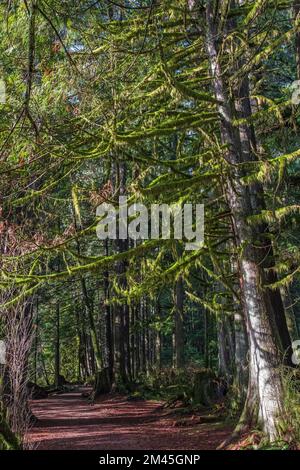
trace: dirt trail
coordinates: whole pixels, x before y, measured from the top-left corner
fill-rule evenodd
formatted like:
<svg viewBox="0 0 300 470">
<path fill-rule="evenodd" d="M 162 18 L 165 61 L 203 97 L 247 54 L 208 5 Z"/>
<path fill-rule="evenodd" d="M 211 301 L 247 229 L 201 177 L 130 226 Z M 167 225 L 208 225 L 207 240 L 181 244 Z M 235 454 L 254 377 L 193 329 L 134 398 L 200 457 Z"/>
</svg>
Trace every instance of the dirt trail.
<svg viewBox="0 0 300 470">
<path fill-rule="evenodd" d="M 215 449 L 231 431 L 219 425 L 203 424 L 186 427 L 174 426 L 174 416 L 167 415 L 161 408 L 161 403 L 150 401 L 128 401 L 125 397 L 117 396 L 104 396 L 99 403 L 92 405 L 88 403 L 86 399 L 81 397 L 80 391 L 52 396 L 46 399 L 34 401 L 31 407 L 39 422 L 32 429 L 29 436 L 29 441 L 34 448 L 45 450 L 65 449 L 72 450 L 80 449 L 91 450 L 192 450 Z"/>
</svg>

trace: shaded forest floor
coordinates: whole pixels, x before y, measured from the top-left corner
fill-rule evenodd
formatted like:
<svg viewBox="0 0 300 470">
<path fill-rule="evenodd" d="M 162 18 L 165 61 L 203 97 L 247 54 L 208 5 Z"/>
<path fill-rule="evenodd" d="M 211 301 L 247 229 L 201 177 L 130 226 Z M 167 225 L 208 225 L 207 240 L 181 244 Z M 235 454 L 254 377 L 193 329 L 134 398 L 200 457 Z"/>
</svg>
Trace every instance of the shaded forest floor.
<svg viewBox="0 0 300 470">
<path fill-rule="evenodd" d="M 129 401 L 126 397 L 118 395 L 104 395 L 96 404 L 91 404 L 81 396 L 82 390 L 50 396 L 46 399 L 36 400 L 32 403 L 32 411 L 38 419 L 37 423 L 31 430 L 28 437 L 30 448 L 44 450 L 66 449 L 71 450 L 126 450 L 193 450 L 216 449 L 221 442 L 229 435 L 231 429 L 220 423 L 212 423 L 194 424 L 192 415 L 184 420 L 172 411 L 163 408 L 161 402 L 138 400 Z"/>
</svg>

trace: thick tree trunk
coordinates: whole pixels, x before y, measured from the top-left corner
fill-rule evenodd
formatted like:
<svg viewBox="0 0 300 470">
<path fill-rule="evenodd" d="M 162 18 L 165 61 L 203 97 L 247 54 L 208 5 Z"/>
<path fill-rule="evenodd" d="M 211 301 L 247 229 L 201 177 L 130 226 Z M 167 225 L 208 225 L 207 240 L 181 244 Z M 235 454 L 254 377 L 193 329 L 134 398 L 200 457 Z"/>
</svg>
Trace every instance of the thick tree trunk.
<svg viewBox="0 0 300 470">
<path fill-rule="evenodd" d="M 249 346 L 249 368 L 250 378 L 248 391 L 251 387 L 251 400 L 256 397 L 261 424 L 267 436 L 272 440 L 279 437 L 278 423 L 283 411 L 283 388 L 280 373 L 281 358 L 279 352 L 280 347 L 274 329 L 274 318 L 272 318 L 272 310 L 263 290 L 265 279 L 264 273 L 259 261 L 259 256 L 255 247 L 256 239 L 256 234 L 246 222 L 252 211 L 249 189 L 241 184 L 241 174 L 239 168 L 242 161 L 240 138 L 238 133 L 233 125 L 233 117 L 219 60 L 216 42 L 218 33 L 215 21 L 214 6 L 215 1 L 209 0 L 207 4 L 206 14 L 207 30 L 207 50 L 211 70 L 213 87 L 215 96 L 219 103 L 218 108 L 220 119 L 222 142 L 228 145 L 227 160 L 232 170 L 232 179 L 227 182 L 227 201 L 231 211 L 236 234 L 238 239 L 238 245 L 241 249 L 240 260 L 240 284 L 245 303 L 247 331 Z M 249 409 L 249 402 L 247 401 L 245 406 Z"/>
<path fill-rule="evenodd" d="M 268 298 L 267 300 L 272 308 L 274 321 L 280 341 L 285 364 L 292 367 L 291 358 L 291 341 L 286 319 L 284 306 L 279 288 L 273 289 L 266 288 L 265 294 Z M 269 226 L 263 222 L 255 226 L 257 240 L 260 244 L 260 262 L 263 268 L 265 268 L 266 284 L 272 284 L 278 281 L 278 278 L 274 268 L 275 263 L 272 243 L 269 236 Z M 256 151 L 257 147 L 255 132 L 252 124 L 242 123 L 239 127 L 239 133 L 241 145 L 241 162 L 250 162 L 257 161 Z M 238 117 L 244 119 L 250 119 L 252 114 L 250 99 L 249 82 L 248 77 L 244 77 L 237 93 L 236 106 L 238 113 Z M 255 182 L 249 185 L 249 195 L 253 214 L 258 214 L 266 208 L 263 185 L 257 182 Z"/>
<path fill-rule="evenodd" d="M 262 423 L 264 430 L 271 440 L 276 440 L 279 436 L 279 431 L 277 425 L 283 414 L 283 386 L 281 380 L 281 374 L 280 370 L 281 362 L 275 336 L 272 329 L 268 307 L 263 300 L 264 296 L 261 287 L 264 282 L 261 271 L 256 262 L 250 259 L 244 259 L 242 262 L 242 274 L 244 286 L 244 292 L 245 300 L 248 312 L 247 325 L 250 358 L 249 362 L 250 376 L 249 383 L 251 390 L 251 401 L 256 393 L 258 400 L 258 416 Z"/>
</svg>

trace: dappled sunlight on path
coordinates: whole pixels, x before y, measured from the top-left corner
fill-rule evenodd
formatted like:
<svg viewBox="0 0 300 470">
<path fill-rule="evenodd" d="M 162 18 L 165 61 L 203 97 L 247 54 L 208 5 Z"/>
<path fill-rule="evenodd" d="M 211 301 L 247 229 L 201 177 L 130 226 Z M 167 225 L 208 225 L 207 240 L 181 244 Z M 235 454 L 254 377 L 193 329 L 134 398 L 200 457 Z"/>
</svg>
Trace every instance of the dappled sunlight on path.
<svg viewBox="0 0 300 470">
<path fill-rule="evenodd" d="M 127 450 L 139 449 L 144 450 L 190 450 L 215 449 L 228 434 L 229 430 L 216 425 L 200 424 L 190 427 L 174 427 L 174 417 L 162 411 L 161 403 L 152 401 L 128 401 L 126 397 L 118 395 L 105 395 L 98 403 L 91 405 L 86 399 L 82 398 L 80 392 L 73 392 L 52 396 L 46 399 L 33 401 L 32 409 L 39 421 L 29 434 L 29 441 L 35 448 L 51 450 L 57 449 L 114 450 L 112 449 Z"/>
</svg>

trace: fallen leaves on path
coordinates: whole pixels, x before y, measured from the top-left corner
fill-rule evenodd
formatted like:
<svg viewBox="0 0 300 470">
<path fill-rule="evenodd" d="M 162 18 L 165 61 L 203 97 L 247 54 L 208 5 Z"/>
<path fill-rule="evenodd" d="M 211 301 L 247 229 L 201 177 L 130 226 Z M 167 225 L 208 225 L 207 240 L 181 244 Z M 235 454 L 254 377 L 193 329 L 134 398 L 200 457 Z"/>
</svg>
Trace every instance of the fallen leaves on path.
<svg viewBox="0 0 300 470">
<path fill-rule="evenodd" d="M 102 397 L 99 403 L 92 405 L 77 391 L 48 397 L 47 399 L 37 400 L 32 403 L 32 411 L 38 419 L 37 423 L 31 430 L 28 437 L 30 445 L 34 448 L 45 450 L 67 449 L 72 450 L 80 449 L 89 450 L 196 450 L 215 449 L 230 434 L 230 429 L 211 423 L 191 422 L 188 427 L 174 426 L 177 420 L 173 413 L 169 413 L 162 409 L 162 403 L 153 401 L 128 401 L 126 397 L 118 395 L 107 395 Z"/>
</svg>

